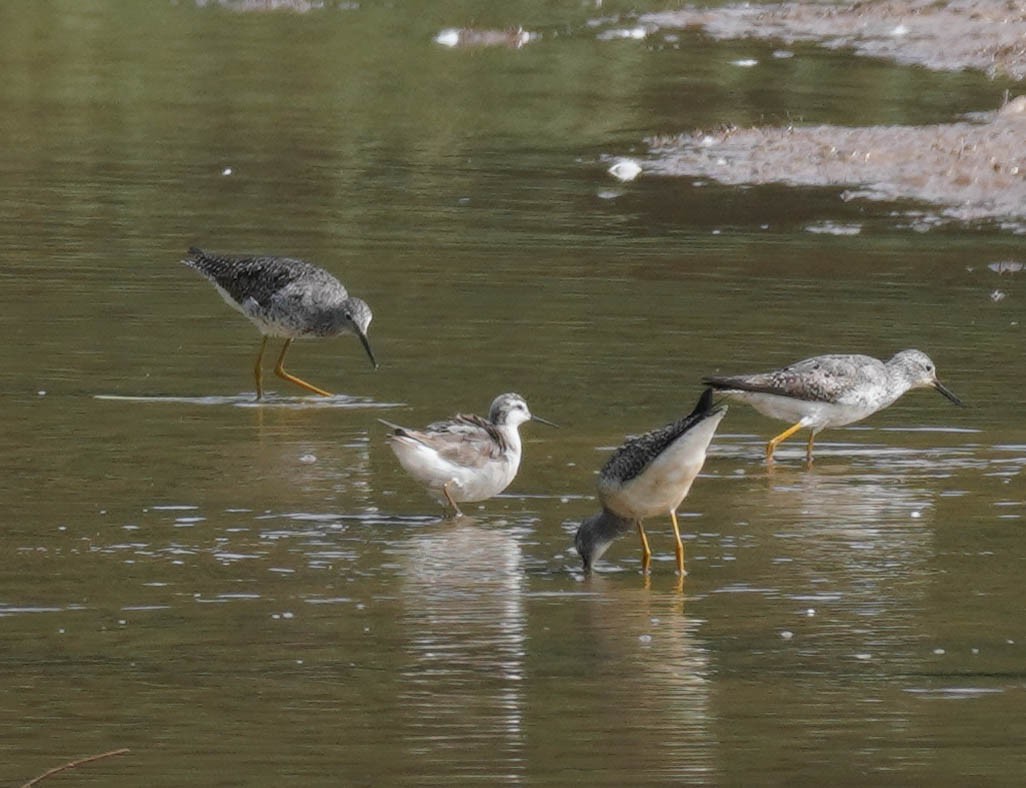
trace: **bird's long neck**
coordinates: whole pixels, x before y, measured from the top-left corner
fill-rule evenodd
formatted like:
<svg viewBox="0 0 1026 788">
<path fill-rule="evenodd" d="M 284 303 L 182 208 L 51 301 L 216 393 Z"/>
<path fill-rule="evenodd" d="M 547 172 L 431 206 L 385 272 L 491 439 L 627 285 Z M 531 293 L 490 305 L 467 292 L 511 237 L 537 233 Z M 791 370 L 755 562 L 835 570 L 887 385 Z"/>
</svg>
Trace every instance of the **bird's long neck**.
<svg viewBox="0 0 1026 788">
<path fill-rule="evenodd" d="M 522 451 L 522 444 L 517 425 L 506 424 L 494 425 L 494 429 L 500 434 L 505 444 L 505 449 L 504 454 L 508 457 L 515 457 L 518 462 Z"/>
<path fill-rule="evenodd" d="M 881 395 L 881 405 L 886 406 L 893 403 L 914 386 L 914 381 L 910 377 L 905 367 L 891 359 L 886 365 L 888 378 L 887 382 L 886 393 Z"/>
</svg>

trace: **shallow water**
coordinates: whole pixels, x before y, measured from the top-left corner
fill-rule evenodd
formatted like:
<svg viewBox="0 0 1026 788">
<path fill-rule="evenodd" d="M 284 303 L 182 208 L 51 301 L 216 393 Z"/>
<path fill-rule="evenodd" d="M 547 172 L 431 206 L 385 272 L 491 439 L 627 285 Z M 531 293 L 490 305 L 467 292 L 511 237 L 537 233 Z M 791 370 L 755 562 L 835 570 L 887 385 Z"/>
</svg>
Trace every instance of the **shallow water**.
<svg viewBox="0 0 1026 788">
<path fill-rule="evenodd" d="M 7 722 L 0 746 L 0 782 L 15 784 L 75 758 L 128 746 L 130 753 L 76 769 L 79 785 L 250 785 L 420 782 L 1011 784 L 1023 773 L 1024 555 L 1023 275 L 987 266 L 1021 259 L 1021 241 L 997 226 L 916 224 L 917 206 L 842 201 L 832 189 L 746 188 L 647 175 L 623 184 L 605 173 L 615 157 L 643 154 L 646 137 L 791 114 L 831 123 L 929 123 L 996 106 L 1005 84 L 971 74 L 942 75 L 800 47 L 786 84 L 732 62 L 770 52 L 764 43 L 646 40 L 607 34 L 635 26 L 617 12 L 525 2 L 472 11 L 449 2 L 412 12 L 332 3 L 308 13 L 236 13 L 214 5 L 107 2 L 44 4 L 2 12 L 6 146 L 0 147 L 0 230 L 7 253 L 0 271 L 1 549 L 0 690 Z M 689 574 L 679 590 L 667 522 L 652 521 L 653 573 L 642 577 L 636 539 L 620 540 L 586 581 L 570 543 L 577 521 L 594 511 L 594 473 L 624 436 L 656 427 L 691 409 L 703 374 L 755 371 L 831 350 L 887 355 L 910 346 L 924 348 L 968 409 L 921 390 L 863 423 L 821 434 L 813 468 L 805 468 L 803 440 L 784 444 L 771 470 L 761 461 L 764 442 L 783 427 L 733 404 L 682 514 Z M 179 261 L 187 246 L 296 254 L 323 264 L 372 305 L 376 372 L 352 338 L 295 344 L 289 369 L 338 396 L 314 399 L 268 375 L 266 404 L 252 403 L 257 332 Z M 452 524 L 395 463 L 378 417 L 418 426 L 458 411 L 480 412 L 509 389 L 562 429 L 525 425 L 525 463 L 511 489 Z M 448 49 L 431 41 L 444 27 L 521 25 L 542 35 L 522 48 Z"/>
</svg>

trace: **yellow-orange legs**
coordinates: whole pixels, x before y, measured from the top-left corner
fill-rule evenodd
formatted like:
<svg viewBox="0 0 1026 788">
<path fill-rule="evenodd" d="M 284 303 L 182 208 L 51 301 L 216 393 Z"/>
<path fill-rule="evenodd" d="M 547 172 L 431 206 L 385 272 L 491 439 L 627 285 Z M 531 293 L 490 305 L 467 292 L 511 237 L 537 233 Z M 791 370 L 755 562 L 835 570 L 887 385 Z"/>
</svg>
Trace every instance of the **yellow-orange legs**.
<svg viewBox="0 0 1026 788">
<path fill-rule="evenodd" d="M 670 514 L 673 527 L 675 542 L 675 554 L 678 573 L 682 578 L 685 573 L 685 553 L 677 519 L 676 512 L 671 509 Z"/>
<path fill-rule="evenodd" d="M 284 369 L 284 361 L 287 351 L 294 340 L 287 337 L 279 355 L 274 371 L 277 376 L 310 392 L 322 396 L 332 396 L 331 393 L 317 387 L 291 374 Z M 269 338 L 266 334 L 262 339 L 260 350 L 254 369 L 257 393 L 257 400 L 262 399 L 263 394 L 262 377 L 262 360 Z"/>
<path fill-rule="evenodd" d="M 638 519 L 637 528 L 641 542 L 642 552 L 642 566 L 643 572 L 648 573 L 650 566 L 652 553 L 649 544 L 642 522 Z"/>
<path fill-rule="evenodd" d="M 804 425 L 800 422 L 793 425 L 769 441 L 766 447 L 766 458 L 767 462 L 772 462 L 775 449 L 781 443 L 789 438 L 801 429 Z M 811 462 L 812 438 L 811 435 L 807 451 L 807 456 Z"/>
</svg>

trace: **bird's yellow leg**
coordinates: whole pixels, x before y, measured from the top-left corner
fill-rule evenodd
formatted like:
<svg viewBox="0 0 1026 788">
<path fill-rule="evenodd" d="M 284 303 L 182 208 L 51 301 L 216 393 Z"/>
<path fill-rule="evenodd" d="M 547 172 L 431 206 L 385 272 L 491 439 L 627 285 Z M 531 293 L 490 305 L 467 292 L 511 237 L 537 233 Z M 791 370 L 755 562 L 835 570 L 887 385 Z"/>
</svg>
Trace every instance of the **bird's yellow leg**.
<svg viewBox="0 0 1026 788">
<path fill-rule="evenodd" d="M 789 438 L 802 428 L 803 424 L 800 422 L 795 424 L 769 441 L 766 447 L 766 457 L 767 461 L 772 461 L 774 452 L 777 446 L 784 441 Z"/>
<path fill-rule="evenodd" d="M 292 375 L 285 370 L 283 365 L 285 356 L 293 340 L 292 338 L 287 338 L 284 344 L 276 365 L 274 372 L 279 377 L 313 393 L 323 396 L 333 396 L 328 392 L 312 385 L 301 379 Z"/>
<path fill-rule="evenodd" d="M 262 360 L 268 340 L 268 335 L 263 335 L 259 353 L 255 365 L 254 371 L 256 386 L 256 400 L 262 399 L 263 392 L 262 385 Z"/>
<path fill-rule="evenodd" d="M 452 482 L 447 482 L 443 485 L 442 489 L 446 499 L 450 505 L 453 511 L 455 517 L 462 517 L 464 514 L 452 496 L 449 490 L 449 484 Z"/>
<path fill-rule="evenodd" d="M 650 566 L 652 554 L 648 543 L 647 536 L 644 530 L 642 522 L 638 519 L 637 524 L 637 528 L 640 538 L 642 550 L 642 567 L 643 571 L 648 572 Z"/>
<path fill-rule="evenodd" d="M 671 509 L 670 513 L 674 534 L 676 542 L 675 547 L 675 553 L 678 572 L 683 576 L 685 572 L 685 557 L 684 546 L 681 537 L 676 512 Z"/>
</svg>

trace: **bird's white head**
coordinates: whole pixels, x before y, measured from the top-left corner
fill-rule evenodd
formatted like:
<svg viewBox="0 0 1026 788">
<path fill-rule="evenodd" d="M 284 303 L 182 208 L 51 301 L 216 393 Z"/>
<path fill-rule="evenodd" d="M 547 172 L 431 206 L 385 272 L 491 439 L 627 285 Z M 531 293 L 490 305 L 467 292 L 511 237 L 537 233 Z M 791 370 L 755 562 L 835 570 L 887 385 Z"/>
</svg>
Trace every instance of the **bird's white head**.
<svg viewBox="0 0 1026 788">
<path fill-rule="evenodd" d="M 530 421 L 533 417 L 523 397 L 514 393 L 507 393 L 497 396 L 490 407 L 488 419 L 491 423 L 497 426 L 509 426 L 516 427 L 525 422 Z"/>
<path fill-rule="evenodd" d="M 958 406 L 963 406 L 963 402 L 938 379 L 935 366 L 931 359 L 923 352 L 915 349 L 908 349 L 897 353 L 888 363 L 888 367 L 904 380 L 908 388 L 933 388 Z"/>
</svg>

